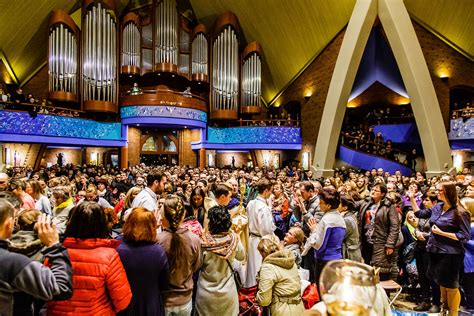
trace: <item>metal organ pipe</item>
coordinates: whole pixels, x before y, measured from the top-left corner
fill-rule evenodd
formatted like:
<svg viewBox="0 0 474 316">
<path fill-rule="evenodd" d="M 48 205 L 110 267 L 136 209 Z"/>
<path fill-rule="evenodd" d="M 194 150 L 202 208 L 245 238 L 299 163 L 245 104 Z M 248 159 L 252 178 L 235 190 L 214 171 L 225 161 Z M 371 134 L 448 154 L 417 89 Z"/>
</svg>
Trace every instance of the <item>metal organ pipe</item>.
<svg viewBox="0 0 474 316">
<path fill-rule="evenodd" d="M 173 0 L 164 0 L 157 4 L 155 14 L 156 28 L 155 63 L 164 63 L 178 65 L 178 18 L 176 6 L 176 2 Z"/>
<path fill-rule="evenodd" d="M 231 26 L 227 26 L 214 41 L 212 51 L 213 55 L 212 102 L 212 110 L 226 110 L 237 111 L 238 106 L 239 78 L 239 48 L 237 36 L 234 30 Z"/>
<path fill-rule="evenodd" d="M 77 92 L 77 37 L 73 30 L 66 24 L 59 22 L 57 18 L 55 23 L 51 25 L 48 38 L 48 72 L 49 76 L 48 83 L 50 95 L 50 98 L 54 99 L 58 97 L 54 92 L 62 92 L 76 94 Z M 74 96 L 68 96 L 65 100 L 74 101 L 78 98 Z"/>
<path fill-rule="evenodd" d="M 93 9 L 86 12 L 84 20 L 83 39 L 82 43 L 83 59 L 83 93 L 84 101 L 103 101 L 116 103 L 117 68 L 116 55 L 116 23 L 115 19 L 108 10 L 102 7 L 101 2 L 91 8 Z"/>
<path fill-rule="evenodd" d="M 259 54 L 253 51 L 244 61 L 242 75 L 242 106 L 260 106 L 261 88 L 261 60 Z"/>
<path fill-rule="evenodd" d="M 132 22 L 126 24 L 123 31 L 122 38 L 122 66 L 133 66 L 140 67 L 141 63 L 140 58 L 140 54 L 141 50 L 140 45 L 140 32 L 136 24 Z"/>
<path fill-rule="evenodd" d="M 208 52 L 207 41 L 204 34 L 200 33 L 194 39 L 192 43 L 192 74 L 203 74 L 207 75 L 208 73 L 207 64 L 208 66 Z"/>
</svg>

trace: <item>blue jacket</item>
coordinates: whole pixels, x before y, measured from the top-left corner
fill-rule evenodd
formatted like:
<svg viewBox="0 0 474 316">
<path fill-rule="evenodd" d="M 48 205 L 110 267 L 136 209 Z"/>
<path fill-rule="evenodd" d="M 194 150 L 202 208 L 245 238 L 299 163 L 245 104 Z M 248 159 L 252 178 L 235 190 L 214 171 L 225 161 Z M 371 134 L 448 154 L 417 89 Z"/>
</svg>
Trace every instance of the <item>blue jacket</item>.
<svg viewBox="0 0 474 316">
<path fill-rule="evenodd" d="M 474 271 L 474 223 L 471 223 L 470 229 L 471 235 L 471 239 L 464 244 L 465 248 L 464 267 L 464 272 L 467 273 L 473 273 Z"/>
<path fill-rule="evenodd" d="M 465 250 L 463 244 L 471 239 L 470 226 L 470 214 L 466 211 L 460 212 L 460 217 L 458 222 L 455 221 L 454 207 L 450 209 L 443 214 L 443 208 L 444 203 L 441 202 L 428 209 L 423 209 L 415 212 L 415 216 L 422 218 L 429 218 L 430 226 L 437 225 L 439 229 L 445 232 L 454 233 L 459 240 L 454 240 L 437 234 L 431 233 L 427 244 L 427 251 L 432 253 L 453 254 L 464 254 Z"/>
</svg>

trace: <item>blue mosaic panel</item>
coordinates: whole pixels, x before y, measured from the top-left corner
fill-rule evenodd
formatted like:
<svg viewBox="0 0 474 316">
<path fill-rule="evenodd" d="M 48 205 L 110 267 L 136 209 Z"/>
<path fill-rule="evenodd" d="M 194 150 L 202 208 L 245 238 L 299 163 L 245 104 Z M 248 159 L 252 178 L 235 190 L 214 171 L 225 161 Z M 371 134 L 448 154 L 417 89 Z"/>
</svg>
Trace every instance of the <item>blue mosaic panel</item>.
<svg viewBox="0 0 474 316">
<path fill-rule="evenodd" d="M 151 106 L 139 105 L 137 106 L 129 106 L 121 108 L 121 118 L 142 117 L 165 117 L 183 119 L 188 119 L 200 121 L 207 122 L 207 113 L 199 110 L 180 107 L 172 106 Z"/>
<path fill-rule="evenodd" d="M 39 114 L 35 117 L 30 116 L 28 112 L 20 112 L 4 111 L 0 110 L 0 133 L 5 134 L 34 135 L 43 136 L 66 137 L 102 140 L 121 140 L 121 123 L 103 123 L 90 120 L 51 115 L 47 115 Z"/>
<path fill-rule="evenodd" d="M 208 143 L 250 143 L 273 144 L 301 144 L 302 142 L 300 132 L 300 128 L 294 127 L 265 127 L 243 127 L 221 128 L 216 128 L 208 127 Z"/>
<path fill-rule="evenodd" d="M 466 139 L 474 139 L 474 118 L 470 118 L 464 122 L 463 118 L 459 118 L 457 119 L 452 119 L 450 123 L 451 127 L 451 129 L 449 135 L 449 140 Z"/>
</svg>

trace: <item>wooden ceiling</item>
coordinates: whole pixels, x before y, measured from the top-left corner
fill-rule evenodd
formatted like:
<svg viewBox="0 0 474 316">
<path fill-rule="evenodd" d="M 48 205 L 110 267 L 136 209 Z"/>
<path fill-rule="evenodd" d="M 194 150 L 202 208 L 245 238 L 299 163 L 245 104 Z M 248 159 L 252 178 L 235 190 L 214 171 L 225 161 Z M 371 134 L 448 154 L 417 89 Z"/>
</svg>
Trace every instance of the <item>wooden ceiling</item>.
<svg viewBox="0 0 474 316">
<path fill-rule="evenodd" d="M 231 10 L 238 16 L 247 42 L 258 40 L 262 45 L 264 53 L 263 98 L 270 103 L 334 37 L 347 24 L 356 0 L 189 0 L 199 21 L 211 28 L 216 16 L 227 10 Z M 79 1 L 65 0 L 24 0 L 20 1 L 0 0 L 0 51 L 10 65 L 19 82 L 24 83 L 36 69 L 46 62 L 47 38 L 47 22 L 52 9 L 62 9 L 69 12 L 72 8 L 76 8 Z M 431 31 L 444 39 L 472 60 L 474 56 L 474 42 L 471 37 L 474 32 L 474 0 L 404 0 L 410 15 Z M 129 0 L 118 0 L 119 8 L 124 8 Z"/>
</svg>

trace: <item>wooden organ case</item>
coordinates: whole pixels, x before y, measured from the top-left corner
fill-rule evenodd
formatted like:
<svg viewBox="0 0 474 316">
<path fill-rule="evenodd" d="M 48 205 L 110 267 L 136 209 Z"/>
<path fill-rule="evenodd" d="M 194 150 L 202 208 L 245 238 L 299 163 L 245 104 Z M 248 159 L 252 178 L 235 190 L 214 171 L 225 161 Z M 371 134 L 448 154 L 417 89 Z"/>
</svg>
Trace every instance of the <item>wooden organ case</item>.
<svg viewBox="0 0 474 316">
<path fill-rule="evenodd" d="M 122 107 L 139 105 L 146 106 L 173 106 L 190 108 L 209 113 L 209 120 L 237 120 L 239 116 L 248 118 L 261 112 L 261 83 L 263 51 L 259 43 L 253 42 L 247 45 L 237 17 L 233 12 L 226 12 L 218 16 L 210 30 L 198 22 L 187 7 L 189 3 L 178 0 L 152 0 L 141 2 L 130 2 L 120 14 L 115 0 L 82 0 L 82 31 L 78 28 L 69 15 L 63 11 L 54 11 L 50 19 L 48 52 L 49 64 L 49 99 L 54 101 L 80 103 L 84 111 L 108 115 L 118 113 L 119 103 Z"/>
</svg>

